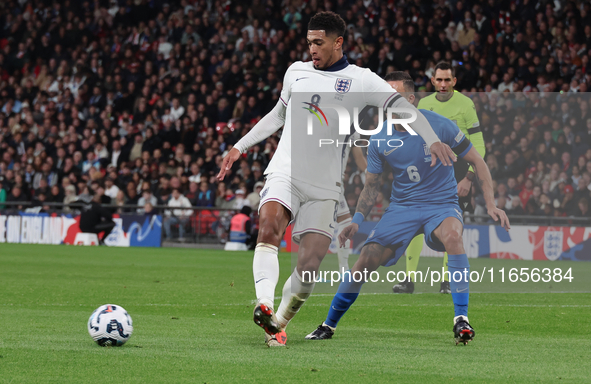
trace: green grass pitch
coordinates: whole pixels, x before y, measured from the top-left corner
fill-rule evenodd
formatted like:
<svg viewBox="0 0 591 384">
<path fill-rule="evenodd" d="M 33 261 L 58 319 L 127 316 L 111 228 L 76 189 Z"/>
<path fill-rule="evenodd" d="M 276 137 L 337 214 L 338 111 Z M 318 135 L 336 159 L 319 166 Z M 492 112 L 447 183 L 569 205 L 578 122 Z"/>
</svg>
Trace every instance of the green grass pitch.
<svg viewBox="0 0 591 384">
<path fill-rule="evenodd" d="M 303 338 L 325 318 L 333 294 L 327 293 L 312 296 L 287 329 L 288 348 L 268 349 L 263 342 L 263 331 L 252 323 L 254 290 L 252 278 L 252 253 L 186 249 L 154 249 L 16 245 L 0 245 L 0 383 L 285 383 L 298 382 L 321 383 L 534 383 L 591 382 L 591 293 L 475 293 L 471 295 L 470 320 L 476 331 L 476 339 L 467 346 L 455 346 L 452 334 L 453 305 L 450 296 L 434 293 L 437 287 L 423 287 L 426 293 L 410 295 L 363 294 L 344 317 L 333 339 L 326 341 L 308 341 Z M 127 309 L 134 321 L 134 332 L 129 342 L 121 348 L 101 348 L 88 335 L 86 324 L 92 310 L 105 303 L 118 304 Z M 581 276 L 590 277 L 591 263 L 575 262 L 553 263 L 478 259 L 470 261 L 473 268 L 512 266 L 573 266 Z M 290 271 L 290 254 L 281 254 L 282 271 L 277 296 Z M 420 269 L 441 267 L 441 258 L 422 258 Z M 326 261 L 333 264 L 335 256 L 328 256 Z"/>
</svg>

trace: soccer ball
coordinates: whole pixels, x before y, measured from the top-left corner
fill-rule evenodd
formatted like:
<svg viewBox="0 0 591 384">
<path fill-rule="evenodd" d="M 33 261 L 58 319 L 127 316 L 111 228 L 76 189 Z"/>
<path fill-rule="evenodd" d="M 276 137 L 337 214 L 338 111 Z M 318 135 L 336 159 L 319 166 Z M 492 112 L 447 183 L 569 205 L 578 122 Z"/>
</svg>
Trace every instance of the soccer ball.
<svg viewBox="0 0 591 384">
<path fill-rule="evenodd" d="M 107 304 L 100 307 L 93 312 L 88 321 L 88 330 L 90 335 L 96 343 L 102 346 L 121 346 L 127 342 L 133 331 L 132 319 L 124 308 L 120 306 L 111 304 Z"/>
</svg>

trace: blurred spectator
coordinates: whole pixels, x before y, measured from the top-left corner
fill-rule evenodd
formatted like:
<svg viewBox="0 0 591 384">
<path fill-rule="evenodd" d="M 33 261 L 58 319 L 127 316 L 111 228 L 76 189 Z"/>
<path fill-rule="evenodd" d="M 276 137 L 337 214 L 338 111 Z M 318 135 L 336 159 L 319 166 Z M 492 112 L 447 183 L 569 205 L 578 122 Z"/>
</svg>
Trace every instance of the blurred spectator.
<svg viewBox="0 0 591 384">
<path fill-rule="evenodd" d="M 53 203 L 62 203 L 65 197 L 60 188 L 58 185 L 54 185 L 50 190 L 50 192 L 48 196 L 47 197 L 47 201 Z"/>
<path fill-rule="evenodd" d="M 196 202 L 196 206 L 203 207 L 213 207 L 215 203 L 215 193 L 210 189 L 208 184 L 205 180 L 200 183 L 200 189 L 197 196 Z"/>
<path fill-rule="evenodd" d="M 261 199 L 260 195 L 265 183 L 262 181 L 257 181 L 254 185 L 254 190 L 249 195 L 248 193 L 247 199 L 249 203 L 248 205 L 253 209 L 251 210 L 257 211 L 259 206 L 260 200 Z"/>
<path fill-rule="evenodd" d="M 133 182 L 129 182 L 127 185 L 126 189 L 127 193 L 127 204 L 130 205 L 139 205 L 139 198 L 141 198 L 137 195 L 137 191 L 135 186 Z"/>
<path fill-rule="evenodd" d="M 151 216 L 152 215 L 156 215 L 157 213 L 153 206 L 150 202 L 147 202 L 144 206 L 144 214 L 147 215 Z"/>
<path fill-rule="evenodd" d="M 9 195 L 7 196 L 6 201 L 7 202 L 15 203 L 16 202 L 25 202 L 28 200 L 27 197 L 22 194 L 22 189 L 18 186 L 14 186 L 16 187 L 13 187 Z M 10 205 L 12 206 L 8 206 L 12 209 L 16 209 L 21 210 L 23 209 L 23 205 L 14 206 L 16 205 L 14 205 Z"/>
<path fill-rule="evenodd" d="M 522 215 L 526 214 L 522 206 L 522 201 L 519 196 L 513 196 L 511 199 L 511 208 L 506 210 L 506 211 L 509 216 L 514 215 Z"/>
<path fill-rule="evenodd" d="M 32 185 L 34 189 L 40 188 L 40 183 L 42 179 L 45 182 L 44 187 L 52 186 L 56 184 L 58 180 L 58 176 L 55 172 L 51 171 L 51 165 L 48 163 L 44 163 L 41 168 L 41 172 L 36 172 L 34 176 Z"/>
<path fill-rule="evenodd" d="M 589 218 L 591 217 L 591 213 L 589 209 L 589 207 L 588 200 L 585 198 L 581 198 L 578 202 L 577 208 L 574 210 L 573 215 L 577 217 Z"/>
<path fill-rule="evenodd" d="M 186 226 L 189 224 L 190 218 L 193 212 L 191 209 L 175 209 L 173 210 L 165 210 L 164 224 L 165 232 L 167 241 L 171 239 L 171 225 L 178 225 L 179 231 L 179 240 L 183 240 Z M 187 198 L 181 194 L 179 190 L 176 188 L 172 190 L 171 197 L 167 204 L 169 207 L 192 208 L 191 204 Z"/>
<path fill-rule="evenodd" d="M 66 205 L 70 204 L 76 201 L 77 199 L 76 190 L 75 186 L 71 185 L 69 185 L 65 187 L 65 196 L 62 202 Z M 68 207 L 64 207 L 64 210 L 68 211 L 71 209 Z"/>
<path fill-rule="evenodd" d="M 153 207 L 154 206 L 158 205 L 158 199 L 154 196 L 149 188 L 144 190 L 143 189 L 142 194 L 137 203 L 138 206 L 143 207 L 146 203 L 150 203 Z M 137 212 L 141 214 L 143 214 L 144 213 L 143 208 L 138 208 Z"/>
<path fill-rule="evenodd" d="M 574 198 L 574 188 L 570 185 L 566 185 L 564 188 L 564 197 L 559 207 L 568 215 L 576 215 L 578 208 L 577 203 Z"/>
<path fill-rule="evenodd" d="M 190 182 L 189 185 L 189 189 L 187 193 L 185 195 L 189 200 L 193 206 L 197 206 L 197 200 L 200 192 L 198 183 Z"/>
<path fill-rule="evenodd" d="M 238 210 L 242 209 L 245 206 L 250 206 L 250 202 L 249 201 L 245 196 L 245 190 L 240 188 L 236 190 L 235 194 L 235 198 L 233 199 L 233 203 L 231 208 Z"/>
<path fill-rule="evenodd" d="M 121 207 L 126 204 L 127 200 L 126 196 L 125 195 L 122 190 L 118 190 L 117 195 L 112 200 L 112 204 L 116 205 L 119 207 Z M 125 211 L 121 208 L 117 208 L 116 212 L 120 214 L 124 212 Z"/>
<path fill-rule="evenodd" d="M 113 179 L 109 177 L 108 176 L 105 180 L 105 195 L 109 196 L 112 200 L 114 200 L 118 197 L 119 191 L 120 191 L 118 186 L 114 184 Z"/>
</svg>

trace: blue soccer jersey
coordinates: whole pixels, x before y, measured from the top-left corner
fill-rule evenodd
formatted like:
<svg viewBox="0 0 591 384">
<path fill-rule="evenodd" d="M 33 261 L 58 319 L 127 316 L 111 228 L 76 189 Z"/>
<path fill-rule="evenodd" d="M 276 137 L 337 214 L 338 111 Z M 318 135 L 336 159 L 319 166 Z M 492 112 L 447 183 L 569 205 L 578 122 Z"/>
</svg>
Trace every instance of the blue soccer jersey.
<svg viewBox="0 0 591 384">
<path fill-rule="evenodd" d="M 393 180 L 390 202 L 397 205 L 408 206 L 430 204 L 458 204 L 457 185 L 454 175 L 454 169 L 450 166 L 443 166 L 439 160 L 435 166 L 431 167 L 431 153 L 424 140 L 419 136 L 412 136 L 406 131 L 397 131 L 393 129 L 392 134 L 388 136 L 386 126 L 387 122 L 384 122 L 381 132 L 371 137 L 367 159 L 367 172 L 378 174 L 383 172 L 385 162 L 389 165 L 393 173 Z M 436 113 L 425 110 L 420 110 L 442 142 L 450 146 L 459 157 L 463 157 L 472 148 L 472 144 L 452 121 Z"/>
</svg>

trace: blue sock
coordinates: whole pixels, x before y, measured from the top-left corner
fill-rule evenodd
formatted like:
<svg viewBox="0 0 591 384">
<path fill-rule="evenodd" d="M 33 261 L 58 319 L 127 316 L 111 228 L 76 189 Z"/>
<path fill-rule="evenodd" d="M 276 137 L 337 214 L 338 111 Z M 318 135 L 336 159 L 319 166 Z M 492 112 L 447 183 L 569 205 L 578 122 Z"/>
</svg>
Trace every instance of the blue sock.
<svg viewBox="0 0 591 384">
<path fill-rule="evenodd" d="M 331 327 L 336 328 L 339 321 L 344 314 L 355 301 L 358 296 L 364 282 L 355 282 L 350 278 L 346 278 L 344 274 L 343 281 L 339 284 L 339 288 L 332 301 L 325 323 Z"/>
<path fill-rule="evenodd" d="M 469 294 L 469 278 L 470 268 L 467 256 L 466 254 L 450 255 L 449 253 L 448 258 L 448 270 L 450 274 L 450 279 L 449 279 L 452 298 L 454 304 L 455 316 L 467 316 L 468 312 Z M 456 279 L 454 279 L 454 272 L 458 272 L 456 275 Z M 467 270 L 466 277 L 464 275 L 464 270 Z M 461 272 L 461 279 L 459 275 Z"/>
</svg>

